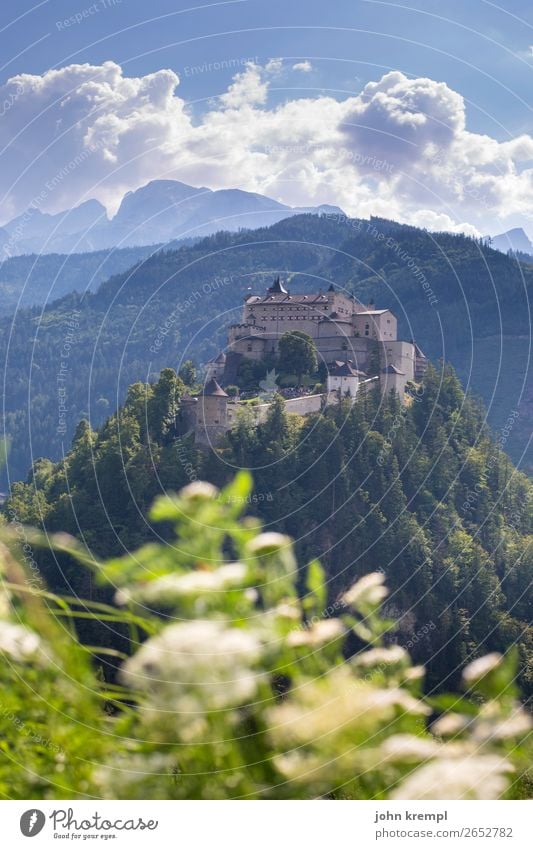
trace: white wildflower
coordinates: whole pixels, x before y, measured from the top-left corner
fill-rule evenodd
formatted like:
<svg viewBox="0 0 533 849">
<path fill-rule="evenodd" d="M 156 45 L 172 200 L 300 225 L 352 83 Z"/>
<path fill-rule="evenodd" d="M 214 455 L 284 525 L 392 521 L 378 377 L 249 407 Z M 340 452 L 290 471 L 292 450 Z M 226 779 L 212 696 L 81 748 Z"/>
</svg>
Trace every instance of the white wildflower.
<svg viewBox="0 0 533 849">
<path fill-rule="evenodd" d="M 362 652 L 353 658 L 353 662 L 360 667 L 366 667 L 385 666 L 407 664 L 409 661 L 409 655 L 401 646 L 395 645 L 388 648 L 377 648 Z"/>
<path fill-rule="evenodd" d="M 10 658 L 16 661 L 23 661 L 34 657 L 40 649 L 40 639 L 35 633 L 23 626 L 4 621 L 0 621 L 0 652 L 7 654 Z"/>
<path fill-rule="evenodd" d="M 423 761 L 428 760 L 438 755 L 441 751 L 441 746 L 435 741 L 430 738 L 417 736 L 409 734 L 398 734 L 387 738 L 381 746 L 379 750 L 381 756 L 389 760 L 410 760 Z"/>
<path fill-rule="evenodd" d="M 194 481 L 181 489 L 179 495 L 183 498 L 192 500 L 215 499 L 218 493 L 218 489 L 210 483 L 203 481 Z"/>
<path fill-rule="evenodd" d="M 314 624 L 311 628 L 296 630 L 290 633 L 287 638 L 287 644 L 292 647 L 306 646 L 313 647 L 327 643 L 340 637 L 345 633 L 345 628 L 341 620 L 337 619 L 325 619 Z"/>
<path fill-rule="evenodd" d="M 361 605 L 372 604 L 378 604 L 387 596 L 387 589 L 383 586 L 384 578 L 384 574 L 376 572 L 366 575 L 356 582 L 342 597 L 342 601 L 348 606 L 357 608 Z"/>
<path fill-rule="evenodd" d="M 472 685 L 484 678 L 501 664 L 503 658 L 500 653 L 494 652 L 486 655 L 470 663 L 463 671 L 463 679 L 467 684 Z"/>
<path fill-rule="evenodd" d="M 275 532 L 266 532 L 259 535 L 249 543 L 248 548 L 250 554 L 259 556 L 274 553 L 281 550 L 286 549 L 291 546 L 291 540 L 288 536 Z"/>
<path fill-rule="evenodd" d="M 431 731 L 439 737 L 449 737 L 459 734 L 467 728 L 472 723 L 472 717 L 464 716 L 457 713 L 448 713 L 439 718 L 432 726 Z"/>
<path fill-rule="evenodd" d="M 277 616 L 284 619 L 295 620 L 299 620 L 301 617 L 301 612 L 296 604 L 292 604 L 288 602 L 282 602 L 276 606 L 275 611 L 274 611 Z"/>
<path fill-rule="evenodd" d="M 151 702 L 157 706 L 192 713 L 226 708 L 244 703 L 255 695 L 260 678 L 252 668 L 260 658 L 261 646 L 256 636 L 241 629 L 226 627 L 224 623 L 211 621 L 194 621 L 169 626 L 159 635 L 146 642 L 136 654 L 126 662 L 122 673 L 124 681 L 132 687 L 148 691 Z"/>
<path fill-rule="evenodd" d="M 115 758 L 109 763 L 96 768 L 94 776 L 95 781 L 103 797 L 109 799 L 116 798 L 119 791 L 122 797 L 139 798 L 146 786 L 147 782 L 151 785 L 158 781 L 162 786 L 167 783 L 175 765 L 176 758 L 171 754 L 151 753 L 135 754 Z"/>
<path fill-rule="evenodd" d="M 475 726 L 473 737 L 477 742 L 486 742 L 492 740 L 501 740 L 520 737 L 526 735 L 530 730 L 532 726 L 532 722 L 529 716 L 521 707 L 517 707 L 513 713 L 507 716 L 495 718 L 481 716 Z"/>
<path fill-rule="evenodd" d="M 421 665 L 410 667 L 404 671 L 403 680 L 406 682 L 419 680 L 424 677 L 425 673 L 425 668 Z"/>
<path fill-rule="evenodd" d="M 272 734 L 284 744 L 296 745 L 302 743 L 312 743 L 327 735 L 372 733 L 380 724 L 391 720 L 397 715 L 398 710 L 418 715 L 430 713 L 429 709 L 421 702 L 402 689 L 393 687 L 378 689 L 354 677 L 345 666 L 335 670 L 320 680 L 308 682 L 299 686 L 293 698 L 289 699 L 269 712 Z"/>
<path fill-rule="evenodd" d="M 508 773 L 513 771 L 511 764 L 503 758 L 493 755 L 474 756 L 470 757 L 456 758 L 439 758 L 417 769 L 409 775 L 391 795 L 394 800 L 432 799 L 445 800 L 460 799 L 483 800 L 500 798 L 504 793 L 508 784 Z"/>
<path fill-rule="evenodd" d="M 246 581 L 247 571 L 245 564 L 236 562 L 227 564 L 215 570 L 193 570 L 182 575 L 173 574 L 167 575 L 145 584 L 125 593 L 122 589 L 117 595 L 117 602 L 129 600 L 129 598 L 140 599 L 149 604 L 172 604 L 186 597 L 193 597 L 207 593 L 220 593 L 241 586 Z"/>
</svg>

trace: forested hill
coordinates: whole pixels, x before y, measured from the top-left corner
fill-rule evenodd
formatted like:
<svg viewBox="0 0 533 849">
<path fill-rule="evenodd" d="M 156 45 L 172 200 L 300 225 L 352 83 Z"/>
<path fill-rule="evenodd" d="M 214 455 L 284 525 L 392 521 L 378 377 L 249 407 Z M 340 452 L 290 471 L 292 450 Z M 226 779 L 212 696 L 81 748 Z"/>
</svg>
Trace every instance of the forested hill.
<svg viewBox="0 0 533 849">
<path fill-rule="evenodd" d="M 190 357 L 204 363 L 224 345 L 227 325 L 241 318 L 242 297 L 248 289 L 259 292 L 280 272 L 295 290 L 316 291 L 332 282 L 381 307 L 389 307 L 398 315 L 401 338 L 415 337 L 426 354 L 435 360 L 442 356 L 454 364 L 465 386 L 483 394 L 493 427 L 502 427 L 513 410 L 518 413 L 501 444 L 518 460 L 530 435 L 527 420 L 533 406 L 527 371 L 529 364 L 529 308 L 533 268 L 460 235 L 435 234 L 381 220 L 357 221 L 335 216 L 301 215 L 258 231 L 215 235 L 193 245 L 155 255 L 105 282 L 96 293 L 66 296 L 45 310 L 21 310 L 14 319 L 0 321 L 0 349 L 5 377 L 5 430 L 11 436 L 7 475 L 11 481 L 25 477 L 32 458 L 46 456 L 56 459 L 67 448 L 79 418 L 87 416 L 95 427 L 117 408 L 132 381 L 149 379 L 162 368 Z"/>
<path fill-rule="evenodd" d="M 54 301 L 73 292 L 95 291 L 101 283 L 113 275 L 124 271 L 156 250 L 158 246 L 102 250 L 86 253 L 26 255 L 9 258 L 0 262 L 0 315 L 10 316 L 21 307 L 31 307 Z"/>
<path fill-rule="evenodd" d="M 353 408 L 348 402 L 309 417 L 287 416 L 282 399 L 274 400 L 267 422 L 256 428 L 245 417 L 216 451 L 199 451 L 180 430 L 180 402 L 186 387 L 169 368 L 154 385 L 136 384 L 130 388 L 124 408 L 95 433 L 84 421 L 78 426 L 72 449 L 62 462 L 38 461 L 27 484 L 17 483 L 6 506 L 7 517 L 31 524 L 43 524 L 47 531 L 67 531 L 83 539 L 94 554 L 107 557 L 129 551 L 165 532 L 148 521 L 147 510 L 158 493 L 175 490 L 195 479 L 206 479 L 219 486 L 230 480 L 238 467 L 251 468 L 255 481 L 248 512 L 263 518 L 267 529 L 285 532 L 295 537 L 300 564 L 319 556 L 326 570 L 331 616 L 340 593 L 361 575 L 383 568 L 391 592 L 387 612 L 398 622 L 397 641 L 428 667 L 428 687 L 456 687 L 460 668 L 474 656 L 519 645 L 523 691 L 533 694 L 532 527 L 532 485 L 527 477 L 516 470 L 487 434 L 482 411 L 465 395 L 449 366 L 439 373 L 431 367 L 408 408 L 401 405 L 397 397 L 361 392 Z M 87 570 L 60 555 L 38 554 L 40 570 L 51 588 L 87 599 L 95 592 Z M 92 645 L 117 641 L 104 624 L 83 635 Z"/>
</svg>

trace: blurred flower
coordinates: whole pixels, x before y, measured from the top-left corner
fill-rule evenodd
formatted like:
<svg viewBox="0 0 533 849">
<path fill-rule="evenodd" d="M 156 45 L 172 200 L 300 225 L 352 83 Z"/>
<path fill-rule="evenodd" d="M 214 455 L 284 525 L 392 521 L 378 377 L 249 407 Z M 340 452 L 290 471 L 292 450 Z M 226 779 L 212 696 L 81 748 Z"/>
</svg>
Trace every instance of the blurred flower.
<svg viewBox="0 0 533 849">
<path fill-rule="evenodd" d="M 384 574 L 376 572 L 368 574 L 356 582 L 342 597 L 343 602 L 347 605 L 356 609 L 361 605 L 365 605 L 370 604 L 375 605 L 380 603 L 387 595 L 387 589 L 383 586 L 384 580 Z"/>
<path fill-rule="evenodd" d="M 129 686 L 147 691 L 152 705 L 162 709 L 194 714 L 243 704 L 256 693 L 260 677 L 251 667 L 260 659 L 261 645 L 255 635 L 241 629 L 226 627 L 224 623 L 212 621 L 194 621 L 169 626 L 159 635 L 147 641 L 134 656 L 127 661 L 123 669 L 122 678 Z"/>
<path fill-rule="evenodd" d="M 441 746 L 435 741 L 428 737 L 423 737 L 407 734 L 398 734 L 390 737 L 384 741 L 379 750 L 381 757 L 391 760 L 424 761 L 436 757 L 441 751 Z"/>
<path fill-rule="evenodd" d="M 292 647 L 305 646 L 313 647 L 327 643 L 345 634 L 345 627 L 340 619 L 326 619 L 316 623 L 310 628 L 303 629 L 292 631 L 287 638 L 287 645 Z"/>
<path fill-rule="evenodd" d="M 463 679 L 467 684 L 472 685 L 479 681 L 497 668 L 501 663 L 503 658 L 500 653 L 494 652 L 477 659 L 466 666 L 463 672 Z"/>
<path fill-rule="evenodd" d="M 299 686 L 292 697 L 270 711 L 269 718 L 273 736 L 279 741 L 291 745 L 309 743 L 318 747 L 332 744 L 323 739 L 328 735 L 353 734 L 355 740 L 393 719 L 398 713 L 407 712 L 419 715 L 429 714 L 429 708 L 404 690 L 394 687 L 378 688 L 355 678 L 346 666 L 334 670 L 321 679 L 307 682 Z"/>
<path fill-rule="evenodd" d="M 250 554 L 261 556 L 274 553 L 292 546 L 291 540 L 288 536 L 275 532 L 266 532 L 259 535 L 249 543 L 248 548 Z"/>
<path fill-rule="evenodd" d="M 301 611 L 299 606 L 295 603 L 291 604 L 290 602 L 283 602 L 278 604 L 274 610 L 275 614 L 279 617 L 284 619 L 293 620 L 299 620 L 301 617 Z"/>
<path fill-rule="evenodd" d="M 475 726 L 473 734 L 473 739 L 480 742 L 486 742 L 490 740 L 501 740 L 519 737 L 526 735 L 530 730 L 532 725 L 532 721 L 530 717 L 520 706 L 516 706 L 516 708 L 512 714 L 505 716 L 490 716 L 490 709 L 481 712 L 479 719 Z"/>
<path fill-rule="evenodd" d="M 196 500 L 213 499 L 217 497 L 218 491 L 217 487 L 205 481 L 194 481 L 189 484 L 180 490 L 179 494 L 183 499 Z"/>
<path fill-rule="evenodd" d="M 149 604 L 172 604 L 183 598 L 196 596 L 206 593 L 221 593 L 227 590 L 242 586 L 246 579 L 247 569 L 243 563 L 230 563 L 213 570 L 192 570 L 184 574 L 170 574 L 129 590 L 120 590 L 116 597 L 117 603 L 124 604 L 132 600 L 142 600 Z"/>
<path fill-rule="evenodd" d="M 462 758 L 440 758 L 413 771 L 389 797 L 396 800 L 431 799 L 445 800 L 450 799 L 499 799 L 504 793 L 508 784 L 508 774 L 514 770 L 507 760 L 495 755 L 482 755 Z"/>
<path fill-rule="evenodd" d="M 388 648 L 377 648 L 362 652 L 352 658 L 352 662 L 359 667 L 367 667 L 396 665 L 407 665 L 409 662 L 409 654 L 400 646 L 395 645 Z"/>
<path fill-rule="evenodd" d="M 432 726 L 431 731 L 438 736 L 446 737 L 458 735 L 467 728 L 473 721 L 473 717 L 466 716 L 456 713 L 448 713 L 439 718 Z"/>
<path fill-rule="evenodd" d="M 4 621 L 0 621 L 0 652 L 7 654 L 10 658 L 16 661 L 24 661 L 34 657 L 38 652 L 41 646 L 39 637 L 33 632 L 23 626 Z"/>
</svg>

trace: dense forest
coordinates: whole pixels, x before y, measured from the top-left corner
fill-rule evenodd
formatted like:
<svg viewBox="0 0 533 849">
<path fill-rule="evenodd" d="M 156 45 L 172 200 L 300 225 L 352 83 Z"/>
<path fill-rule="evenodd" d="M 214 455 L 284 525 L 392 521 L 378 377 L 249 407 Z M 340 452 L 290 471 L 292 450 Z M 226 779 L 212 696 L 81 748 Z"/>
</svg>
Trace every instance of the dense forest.
<svg viewBox="0 0 533 849">
<path fill-rule="evenodd" d="M 533 402 L 529 371 L 529 314 L 533 269 L 464 235 L 436 234 L 378 219 L 360 221 L 331 216 L 301 215 L 260 230 L 235 234 L 221 233 L 176 250 L 157 253 L 103 283 L 96 293 L 69 294 L 45 309 L 19 310 L 14 318 L 0 320 L 0 354 L 4 370 L 4 427 L 10 443 L 5 477 L 8 482 L 24 478 L 33 459 L 43 455 L 57 460 L 67 449 L 79 419 L 85 417 L 97 428 L 124 400 L 130 383 L 153 380 L 162 368 L 192 358 L 203 364 L 224 346 L 228 324 L 240 320 L 243 295 L 250 289 L 262 292 L 274 273 L 281 273 L 294 290 L 314 291 L 333 282 L 362 299 L 393 310 L 399 318 L 399 338 L 415 338 L 426 355 L 435 361 L 442 356 L 454 365 L 465 387 L 483 396 L 493 428 L 502 427 L 513 410 L 517 413 L 504 447 L 523 469 L 531 463 L 529 454 L 523 457 L 530 435 L 527 425 Z"/>
<path fill-rule="evenodd" d="M 0 264 L 0 315 L 9 316 L 22 307 L 29 307 L 52 303 L 64 296 L 76 292 L 94 291 L 106 280 L 113 275 L 126 270 L 158 249 L 157 246 L 102 250 L 85 253 L 59 254 L 28 254 L 5 259 Z"/>
<path fill-rule="evenodd" d="M 251 469 L 255 486 L 246 503 L 247 511 L 260 517 L 266 528 L 293 536 L 301 568 L 319 556 L 325 570 L 329 609 L 334 612 L 339 595 L 359 576 L 383 569 L 390 594 L 386 612 L 398 622 L 396 640 L 419 662 L 427 663 L 428 690 L 456 687 L 461 667 L 480 654 L 519 645 L 522 690 L 529 698 L 533 691 L 533 615 L 531 598 L 533 490 L 529 479 L 515 468 L 487 430 L 482 409 L 464 393 L 451 367 L 429 368 L 424 383 L 416 388 L 407 407 L 396 397 L 361 391 L 354 405 L 345 401 L 318 414 L 302 417 L 286 414 L 280 395 L 274 400 L 266 423 L 255 427 L 244 409 L 237 426 L 214 452 L 197 449 L 181 422 L 180 401 L 195 373 L 189 363 L 180 376 L 167 367 L 155 383 L 136 383 L 129 388 L 124 406 L 95 432 L 86 421 L 79 422 L 71 449 L 59 463 L 37 460 L 26 483 L 15 483 L 5 513 L 12 522 L 38 525 L 48 533 L 66 530 L 83 541 L 95 557 L 119 556 L 147 542 L 169 539 L 168 528 L 152 524 L 148 510 L 155 497 L 201 478 L 221 487 L 229 482 L 238 468 Z M 84 598 L 113 599 L 94 590 L 89 573 L 68 557 L 47 552 L 36 555 L 41 572 L 53 590 Z M 83 634 L 92 643 L 124 644 L 104 626 Z"/>
</svg>

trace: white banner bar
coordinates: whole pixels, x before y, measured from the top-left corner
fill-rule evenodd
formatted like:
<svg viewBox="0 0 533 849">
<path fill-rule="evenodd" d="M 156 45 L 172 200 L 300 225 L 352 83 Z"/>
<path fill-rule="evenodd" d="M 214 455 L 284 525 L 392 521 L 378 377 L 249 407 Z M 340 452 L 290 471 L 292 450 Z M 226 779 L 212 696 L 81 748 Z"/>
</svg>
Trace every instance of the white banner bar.
<svg viewBox="0 0 533 849">
<path fill-rule="evenodd" d="M 449 847 L 471 849 L 478 847 L 508 847 L 512 849 L 530 849 L 533 845 L 532 825 L 533 805 L 531 801 L 469 802 L 464 801 L 432 802 L 314 801 L 149 801 L 1 802 L 2 830 L 2 845 L 9 849 L 13 847 L 56 847 L 68 844 L 125 847 L 183 847 L 189 849 L 316 849 L 331 849 L 335 842 L 345 849 L 366 849 L 371 846 L 386 849 L 390 847 Z"/>
</svg>

